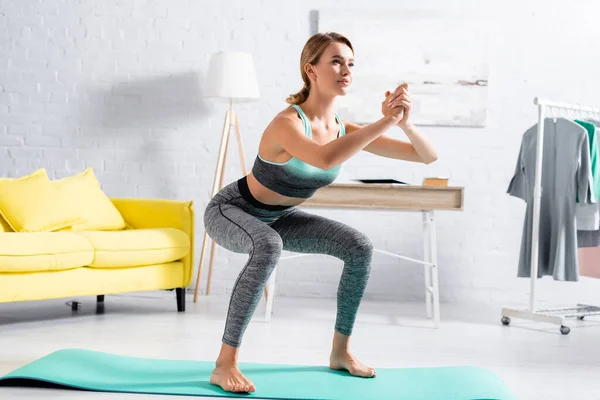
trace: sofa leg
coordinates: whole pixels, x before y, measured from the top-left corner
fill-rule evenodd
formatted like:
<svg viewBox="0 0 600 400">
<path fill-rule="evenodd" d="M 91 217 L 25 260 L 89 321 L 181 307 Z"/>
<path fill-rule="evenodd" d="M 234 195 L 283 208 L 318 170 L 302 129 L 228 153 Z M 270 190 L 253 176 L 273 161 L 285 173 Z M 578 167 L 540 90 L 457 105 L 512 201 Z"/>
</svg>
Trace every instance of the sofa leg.
<svg viewBox="0 0 600 400">
<path fill-rule="evenodd" d="M 104 314 L 105 310 L 104 295 L 97 295 L 96 312 L 96 314 Z"/>
<path fill-rule="evenodd" d="M 178 312 L 184 312 L 185 310 L 185 288 L 176 288 L 177 308 Z"/>
<path fill-rule="evenodd" d="M 73 312 L 76 312 L 80 308 L 81 304 L 80 302 L 73 300 L 71 303 L 71 308 Z"/>
</svg>

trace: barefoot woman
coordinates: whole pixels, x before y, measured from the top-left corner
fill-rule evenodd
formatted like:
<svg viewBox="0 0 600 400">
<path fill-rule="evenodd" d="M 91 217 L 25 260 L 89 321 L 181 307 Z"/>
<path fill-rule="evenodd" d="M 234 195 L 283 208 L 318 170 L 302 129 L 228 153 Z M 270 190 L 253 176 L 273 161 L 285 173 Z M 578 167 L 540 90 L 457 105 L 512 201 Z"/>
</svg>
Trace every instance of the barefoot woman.
<svg viewBox="0 0 600 400">
<path fill-rule="evenodd" d="M 432 146 L 409 122 L 410 100 L 406 85 L 401 85 L 391 93 L 386 91 L 381 108 L 383 118 L 369 125 L 363 126 L 339 119 L 334 112 L 336 97 L 346 94 L 352 82 L 353 48 L 348 39 L 336 33 L 318 33 L 307 40 L 301 55 L 301 73 L 304 85 L 301 91 L 286 100 L 291 106 L 275 116 L 262 135 L 257 156 L 251 173 L 224 188 L 210 200 L 205 212 L 204 221 L 209 236 L 221 246 L 234 252 L 250 254 L 234 285 L 227 314 L 221 349 L 210 382 L 230 392 L 255 392 L 255 385 L 237 368 L 238 354 L 244 332 L 262 295 L 263 289 L 283 250 L 331 255 L 345 261 L 337 295 L 337 315 L 330 362 L 331 368 L 347 370 L 352 376 L 375 377 L 375 370 L 358 361 L 349 351 L 348 342 L 369 276 L 373 245 L 363 233 L 342 223 L 302 211 L 295 207 L 312 196 L 317 189 L 334 182 L 341 164 L 362 150 L 384 157 L 426 163 L 435 161 L 436 153 Z M 401 141 L 384 135 L 392 126 L 399 126 L 411 141 Z"/>
</svg>

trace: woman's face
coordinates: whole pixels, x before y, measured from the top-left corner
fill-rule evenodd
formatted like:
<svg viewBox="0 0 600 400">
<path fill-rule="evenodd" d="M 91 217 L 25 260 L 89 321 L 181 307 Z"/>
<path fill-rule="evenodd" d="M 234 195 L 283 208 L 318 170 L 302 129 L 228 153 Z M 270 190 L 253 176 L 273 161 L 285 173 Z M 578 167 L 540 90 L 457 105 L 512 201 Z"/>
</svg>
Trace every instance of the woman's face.
<svg viewBox="0 0 600 400">
<path fill-rule="evenodd" d="M 354 56 L 352 51 L 347 45 L 337 42 L 333 42 L 327 47 L 316 65 L 312 66 L 312 75 L 309 74 L 314 85 L 318 87 L 320 91 L 333 95 L 346 95 L 352 82 L 352 69 L 354 65 Z"/>
</svg>

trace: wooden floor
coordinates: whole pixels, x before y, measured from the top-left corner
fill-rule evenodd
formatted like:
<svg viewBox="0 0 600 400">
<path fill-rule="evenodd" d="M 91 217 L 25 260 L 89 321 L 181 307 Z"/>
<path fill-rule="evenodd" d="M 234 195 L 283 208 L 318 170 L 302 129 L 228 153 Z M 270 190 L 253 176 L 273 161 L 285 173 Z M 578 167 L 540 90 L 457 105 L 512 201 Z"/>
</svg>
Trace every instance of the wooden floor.
<svg viewBox="0 0 600 400">
<path fill-rule="evenodd" d="M 500 375 L 520 399 L 531 400 L 600 399 L 600 318 L 578 322 L 569 335 L 563 336 L 555 326 L 514 320 L 510 327 L 500 325 L 500 308 L 472 308 L 442 305 L 442 324 L 440 330 L 433 329 L 429 321 L 423 319 L 424 305 L 364 301 L 361 307 L 352 343 L 353 352 L 365 362 L 376 367 L 409 367 L 471 365 L 487 368 Z M 0 304 L 0 376 L 53 351 L 66 348 L 82 348 L 134 356 L 179 359 L 214 360 L 218 352 L 228 298 L 221 297 L 200 297 L 198 304 L 193 304 L 189 295 L 186 313 L 177 313 L 174 292 L 154 292 L 134 295 L 107 296 L 103 314 L 96 314 L 95 298 L 82 298 L 83 308 L 74 315 L 65 302 L 71 299 L 40 302 Z M 327 365 L 335 311 L 335 300 L 278 298 L 275 301 L 274 315 L 270 324 L 261 321 L 264 303 L 260 304 L 255 318 L 248 328 L 242 348 L 241 361 L 313 365 Z M 51 389 L 0 388 L 0 399 L 182 399 L 182 396 L 157 396 L 98 393 Z"/>
</svg>

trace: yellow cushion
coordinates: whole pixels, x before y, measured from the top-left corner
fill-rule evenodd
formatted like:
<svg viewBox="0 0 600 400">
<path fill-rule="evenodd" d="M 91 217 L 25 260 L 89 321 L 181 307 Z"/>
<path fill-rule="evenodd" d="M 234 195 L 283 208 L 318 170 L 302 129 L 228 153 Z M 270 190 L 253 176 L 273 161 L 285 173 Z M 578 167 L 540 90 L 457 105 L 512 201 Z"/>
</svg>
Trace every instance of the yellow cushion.
<svg viewBox="0 0 600 400">
<path fill-rule="evenodd" d="M 92 262 L 94 257 L 94 249 L 87 239 L 76 234 L 65 232 L 28 232 L 24 233 L 14 232 L 0 234 L 0 272 L 30 272 L 66 270 L 84 266 Z"/>
<path fill-rule="evenodd" d="M 87 230 L 91 231 L 100 230 L 120 230 L 126 227 L 124 219 L 108 197 L 101 188 L 100 184 L 95 175 L 92 168 L 88 168 L 79 174 L 53 181 L 54 186 L 60 190 L 64 195 L 69 197 L 74 202 L 79 215 L 83 219 L 82 223 L 77 224 L 72 226 L 70 230 L 75 231 L 80 231 Z"/>
<path fill-rule="evenodd" d="M 2 216 L 0 214 L 0 233 L 3 232 L 13 232 L 12 228 L 10 226 Z"/>
<path fill-rule="evenodd" d="M 47 232 L 62 229 L 80 221 L 79 217 L 67 198 L 63 197 L 59 191 L 54 187 L 48 177 L 45 169 L 39 169 L 31 174 L 18 178 L 0 178 L 0 214 L 15 232 Z"/>
<path fill-rule="evenodd" d="M 183 262 L 168 263 L 134 268 L 109 269 L 91 268 L 77 268 L 65 271 L 28 273 L 20 274 L 0 273 L 0 309 L 5 310 L 1 307 L 1 303 L 8 302 L 62 298 L 73 298 L 103 294 L 126 293 L 185 287 Z M 175 302 L 168 302 L 175 309 Z M 1 320 L 6 314 L 0 314 Z"/>
<path fill-rule="evenodd" d="M 77 234 L 87 238 L 95 249 L 95 257 L 90 267 L 109 268 L 128 267 L 164 263 L 178 260 L 184 257 L 190 250 L 190 242 L 186 233 L 176 228 L 152 228 L 148 229 L 136 229 L 117 231 L 93 231 L 77 232 Z"/>
</svg>

